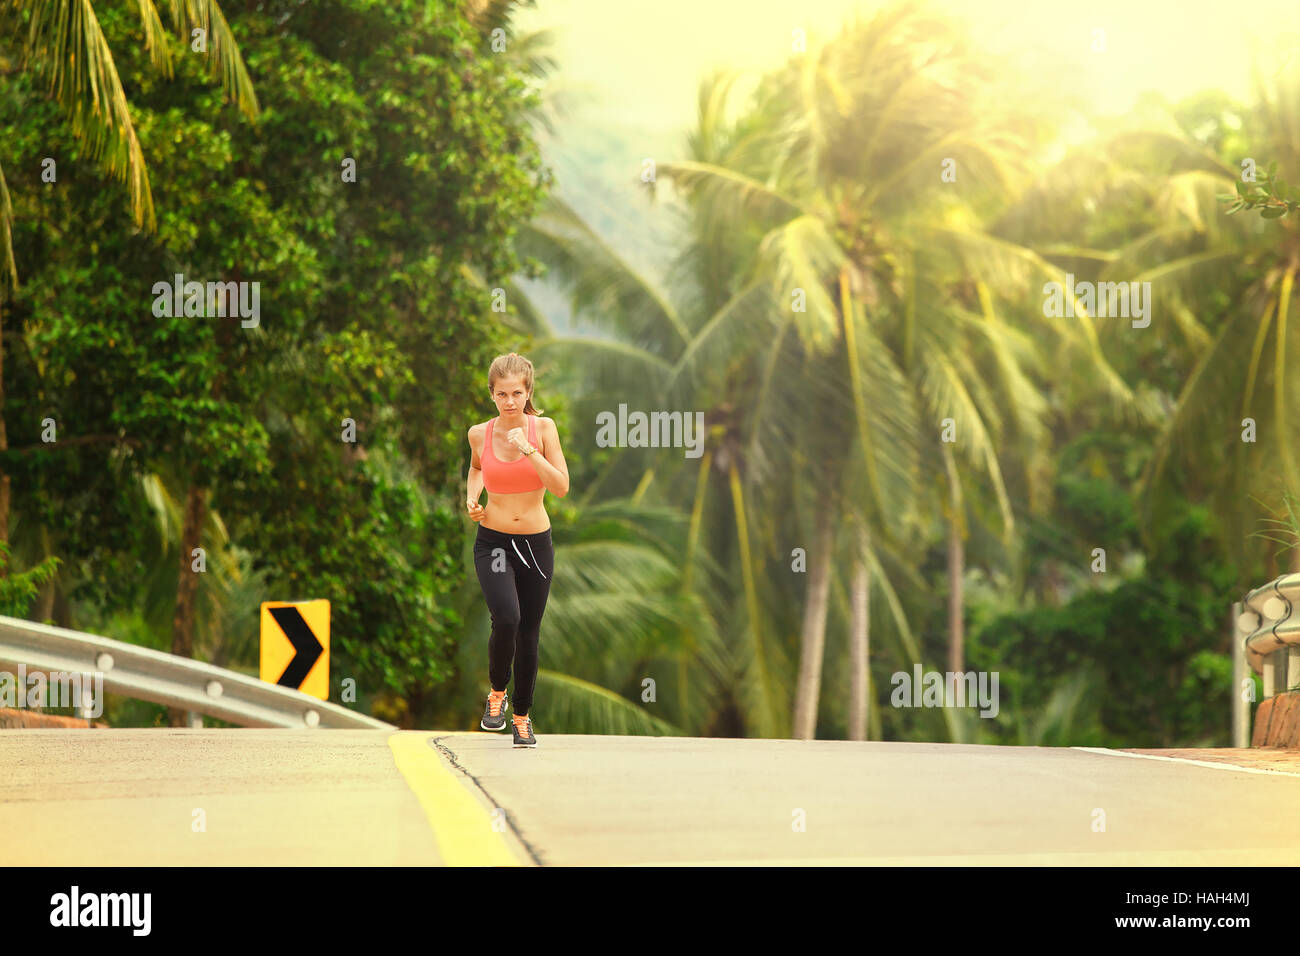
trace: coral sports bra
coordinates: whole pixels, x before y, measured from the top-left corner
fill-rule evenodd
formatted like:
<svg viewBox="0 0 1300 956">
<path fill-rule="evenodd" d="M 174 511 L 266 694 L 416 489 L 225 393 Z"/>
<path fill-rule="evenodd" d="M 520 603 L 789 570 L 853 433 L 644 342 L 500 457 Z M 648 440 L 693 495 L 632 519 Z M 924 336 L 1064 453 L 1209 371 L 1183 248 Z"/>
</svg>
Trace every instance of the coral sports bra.
<svg viewBox="0 0 1300 956">
<path fill-rule="evenodd" d="M 523 493 L 543 489 L 544 483 L 527 456 L 522 454 L 518 459 L 507 462 L 499 459 L 493 452 L 493 428 L 496 418 L 487 423 L 484 447 L 480 456 L 482 475 L 485 487 L 490 494 L 508 494 Z M 536 415 L 528 415 L 528 436 L 530 445 L 537 447 L 536 435 Z"/>
</svg>

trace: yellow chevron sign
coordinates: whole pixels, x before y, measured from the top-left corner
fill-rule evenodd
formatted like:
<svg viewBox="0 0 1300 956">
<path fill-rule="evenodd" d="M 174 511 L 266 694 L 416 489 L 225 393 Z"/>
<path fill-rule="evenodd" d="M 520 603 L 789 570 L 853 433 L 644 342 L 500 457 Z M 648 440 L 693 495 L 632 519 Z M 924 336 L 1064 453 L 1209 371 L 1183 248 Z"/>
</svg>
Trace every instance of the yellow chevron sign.
<svg viewBox="0 0 1300 956">
<path fill-rule="evenodd" d="M 264 681 L 299 690 L 323 700 L 329 700 L 329 601 L 322 599 L 297 602 L 262 602 L 261 607 L 260 678 Z"/>
</svg>

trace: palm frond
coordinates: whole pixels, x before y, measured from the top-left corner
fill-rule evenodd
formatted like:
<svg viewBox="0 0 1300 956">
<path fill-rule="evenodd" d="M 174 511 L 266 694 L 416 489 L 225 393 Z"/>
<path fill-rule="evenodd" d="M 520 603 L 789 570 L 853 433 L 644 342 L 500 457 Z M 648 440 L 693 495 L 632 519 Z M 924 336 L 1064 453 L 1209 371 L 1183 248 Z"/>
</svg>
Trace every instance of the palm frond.
<svg viewBox="0 0 1300 956">
<path fill-rule="evenodd" d="M 659 174 L 669 178 L 685 192 L 697 194 L 715 210 L 715 214 L 731 222 L 738 222 L 750 215 L 763 219 L 784 218 L 809 212 L 801 203 L 784 194 L 773 185 L 760 182 L 738 171 L 714 164 L 695 161 L 683 161 L 674 163 L 660 163 L 657 168 Z"/>
<path fill-rule="evenodd" d="M 116 66 L 90 0 L 9 0 L 10 5 L 30 14 L 24 50 L 25 60 L 45 79 L 51 94 L 69 117 L 74 134 L 87 142 L 88 153 L 112 175 L 127 183 L 134 222 L 152 230 L 155 224 L 148 174 Z"/>
<path fill-rule="evenodd" d="M 974 401 L 951 359 L 938 349 L 928 349 L 921 360 L 923 365 L 921 385 L 929 409 L 936 422 L 944 418 L 953 418 L 959 446 L 968 460 L 988 474 L 1002 515 L 1004 528 L 1009 531 L 1014 525 L 1014 519 L 998 459 L 980 404 Z"/>
<path fill-rule="evenodd" d="M 1181 451 L 1200 447 L 1204 435 L 1220 433 L 1223 427 L 1215 419 L 1240 412 L 1233 400 L 1240 382 L 1246 381 L 1250 354 L 1259 350 L 1250 348 L 1260 337 L 1248 333 L 1259 331 L 1268 316 L 1254 317 L 1238 311 L 1225 322 L 1211 346 L 1199 358 L 1178 397 L 1171 416 L 1157 439 L 1153 453 L 1139 483 L 1139 501 L 1144 503 L 1142 511 L 1149 523 L 1152 512 L 1152 504 L 1169 462 Z M 1257 420 L 1266 418 L 1263 410 L 1243 409 L 1240 414 L 1252 413 Z"/>
<path fill-rule="evenodd" d="M 814 354 L 824 353 L 838 337 L 838 311 L 826 288 L 827 279 L 838 273 L 846 258 L 838 243 L 829 234 L 825 224 L 818 216 L 800 215 L 771 230 L 760 243 L 759 254 L 762 272 L 769 276 L 773 299 L 793 309 L 793 295 L 798 289 L 805 294 L 805 309 L 795 313 L 796 326 L 806 348 Z"/>
<path fill-rule="evenodd" d="M 1004 405 L 1010 409 L 1015 417 L 1018 430 L 1028 441 L 1031 446 L 1039 445 L 1046 440 L 1047 401 L 1041 388 L 1031 381 L 1027 373 L 1040 370 L 1041 358 L 1032 341 L 1022 332 L 1001 321 L 987 287 L 982 281 L 977 284 L 984 321 L 972 323 L 974 330 L 985 338 L 993 352 L 1006 399 Z"/>
<path fill-rule="evenodd" d="M 766 281 L 759 277 L 740 290 L 717 312 L 706 321 L 679 355 L 665 387 L 671 393 L 691 393 L 702 388 L 705 373 L 736 359 L 757 341 L 764 342 L 773 323 L 772 318 L 775 309 Z"/>
<path fill-rule="evenodd" d="M 580 371 L 586 386 L 586 394 L 601 408 L 607 407 L 608 396 L 622 393 L 629 382 L 635 382 L 649 394 L 659 396 L 667 387 L 674 368 L 668 361 L 658 355 L 620 339 L 573 336 L 553 336 L 536 340 L 532 350 L 539 356 Z"/>
<path fill-rule="evenodd" d="M 226 96 L 249 119 L 255 118 L 259 110 L 255 91 L 232 31 L 218 3 L 214 0 L 167 0 L 171 20 L 174 26 L 185 33 L 188 38 L 194 29 L 202 30 L 206 40 L 206 50 L 213 76 L 219 79 Z"/>
<path fill-rule="evenodd" d="M 903 654 L 903 660 L 909 664 L 922 663 L 922 658 L 919 646 L 913 634 L 901 601 L 883 565 L 877 547 L 874 542 L 867 556 L 871 571 L 872 587 L 878 587 L 885 598 Z M 908 562 L 900 562 L 905 567 Z"/>
<path fill-rule="evenodd" d="M 550 269 L 549 278 L 571 294 L 575 315 L 617 333 L 631 343 L 657 348 L 663 355 L 673 355 L 691 336 L 671 302 L 652 282 L 634 269 L 562 199 L 552 193 L 533 221 L 519 230 L 515 243 L 521 257 L 535 257 Z"/>
<path fill-rule="evenodd" d="M 2 165 L 0 165 L 0 291 L 7 287 L 14 291 L 18 288 L 18 276 L 14 257 L 12 240 L 13 232 L 13 212 L 10 197 L 5 179 Z"/>
<path fill-rule="evenodd" d="M 684 732 L 672 723 L 647 711 L 655 704 L 639 705 L 604 687 L 552 669 L 538 668 L 537 687 L 545 694 L 547 719 L 554 727 L 563 727 L 565 734 L 607 734 L 637 736 L 680 736 Z"/>
<path fill-rule="evenodd" d="M 145 35 L 146 48 L 154 68 L 167 77 L 171 77 L 172 73 L 171 51 L 168 42 L 168 36 L 153 0 L 138 0 L 138 4 L 142 28 Z"/>
<path fill-rule="evenodd" d="M 528 295 L 516 281 L 507 278 L 502 284 L 507 300 L 514 306 L 514 311 L 507 314 L 502 320 L 502 324 L 523 335 L 541 339 L 553 337 L 556 332 L 543 311 L 536 306 Z"/>
<path fill-rule="evenodd" d="M 1044 295 L 1046 287 L 1036 288 L 1032 283 L 1046 279 L 1065 287 L 1067 280 L 1066 271 L 1046 261 L 1031 249 L 988 234 L 950 225 L 918 226 L 930 236 L 934 243 L 951 249 L 981 278 L 1008 300 L 1034 301 L 1036 296 Z M 1074 319 L 1057 319 L 1044 326 L 1074 348 L 1082 350 L 1087 359 L 1087 368 L 1123 418 L 1141 421 L 1144 411 L 1134 392 L 1105 357 L 1093 319 L 1075 296 Z"/>
</svg>

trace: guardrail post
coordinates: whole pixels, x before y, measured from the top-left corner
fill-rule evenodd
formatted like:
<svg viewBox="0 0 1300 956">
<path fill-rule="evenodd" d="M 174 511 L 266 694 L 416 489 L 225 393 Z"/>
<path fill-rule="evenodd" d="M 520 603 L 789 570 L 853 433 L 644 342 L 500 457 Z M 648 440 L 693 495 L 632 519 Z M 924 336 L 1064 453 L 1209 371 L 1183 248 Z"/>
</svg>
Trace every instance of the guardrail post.
<svg viewBox="0 0 1300 956">
<path fill-rule="evenodd" d="M 1232 649 L 1232 690 L 1231 723 L 1232 746 L 1236 748 L 1248 748 L 1250 743 L 1250 702 L 1243 693 L 1243 684 L 1249 674 L 1243 635 L 1239 632 L 1238 622 L 1244 609 L 1241 601 L 1232 604 L 1231 616 L 1229 624 L 1230 642 Z"/>
<path fill-rule="evenodd" d="M 1277 674 L 1279 659 L 1279 654 L 1275 651 L 1264 656 L 1262 669 L 1263 697 L 1267 699 L 1272 697 L 1276 694 L 1278 685 Z"/>
</svg>

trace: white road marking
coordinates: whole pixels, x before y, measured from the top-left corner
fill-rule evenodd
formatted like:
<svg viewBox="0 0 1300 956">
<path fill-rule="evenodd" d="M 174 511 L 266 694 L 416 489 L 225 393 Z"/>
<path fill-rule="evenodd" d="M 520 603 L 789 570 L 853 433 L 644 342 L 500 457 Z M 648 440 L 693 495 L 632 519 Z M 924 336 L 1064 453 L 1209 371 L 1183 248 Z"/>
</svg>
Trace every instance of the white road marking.
<svg viewBox="0 0 1300 956">
<path fill-rule="evenodd" d="M 1150 759 L 1184 763 L 1213 769 L 1270 775 L 1278 775 L 1294 777 L 1300 777 L 1300 773 L 1238 766 L 1233 764 L 1203 761 L 1186 758 L 1147 754 L 1132 753 L 1105 748 L 1073 747 L 1071 749 L 1088 752 L 1144 759 Z"/>
</svg>

